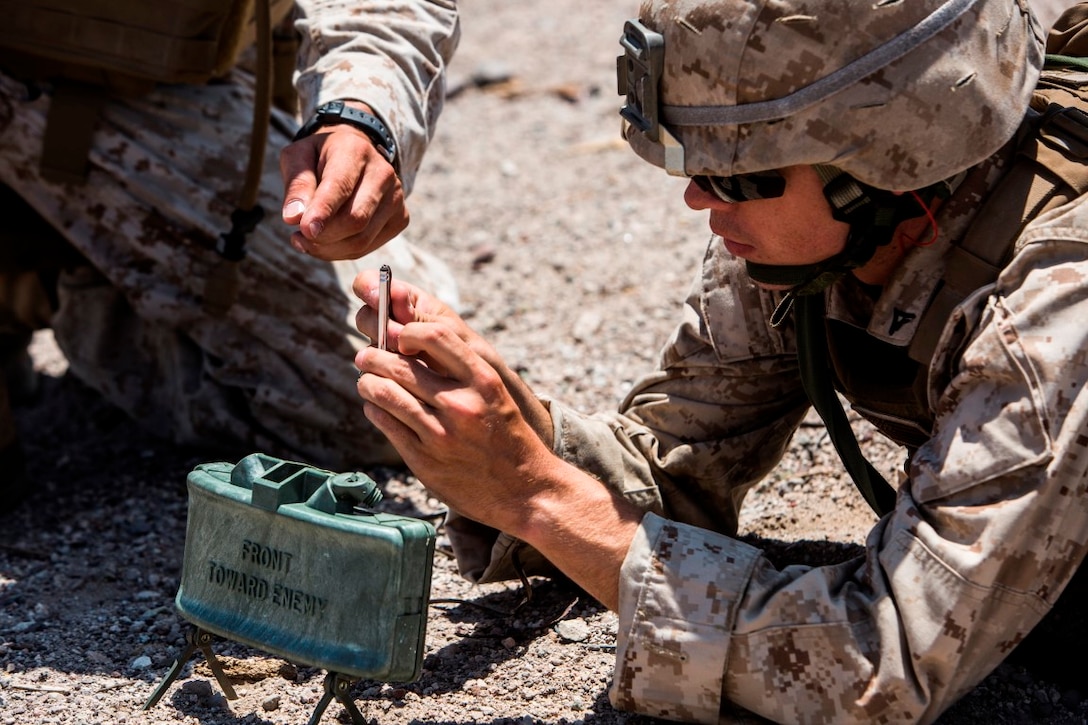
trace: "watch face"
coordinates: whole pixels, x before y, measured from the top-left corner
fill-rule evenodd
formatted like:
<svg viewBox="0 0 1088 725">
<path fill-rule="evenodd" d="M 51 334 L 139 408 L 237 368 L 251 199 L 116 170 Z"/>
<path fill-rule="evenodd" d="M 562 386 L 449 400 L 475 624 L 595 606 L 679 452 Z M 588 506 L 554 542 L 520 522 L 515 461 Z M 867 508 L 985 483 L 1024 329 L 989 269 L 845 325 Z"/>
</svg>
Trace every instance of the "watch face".
<svg viewBox="0 0 1088 725">
<path fill-rule="evenodd" d="M 317 113 L 322 116 L 330 116 L 337 117 L 341 116 L 345 107 L 342 101 L 333 101 L 322 105 L 322 106 L 317 109 Z"/>
</svg>

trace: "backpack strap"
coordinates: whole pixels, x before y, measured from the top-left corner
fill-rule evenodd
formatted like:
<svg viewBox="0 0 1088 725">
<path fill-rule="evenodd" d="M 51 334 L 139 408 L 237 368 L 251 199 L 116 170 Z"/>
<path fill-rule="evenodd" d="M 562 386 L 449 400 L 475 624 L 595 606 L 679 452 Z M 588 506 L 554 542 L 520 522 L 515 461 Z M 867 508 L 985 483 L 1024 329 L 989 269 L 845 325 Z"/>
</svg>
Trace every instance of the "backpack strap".
<svg viewBox="0 0 1088 725">
<path fill-rule="evenodd" d="M 39 165 L 43 178 L 56 183 L 81 183 L 86 179 L 88 160 L 88 154 L 99 113 L 105 102 L 105 96 L 98 87 L 73 81 L 59 80 L 55 83 L 46 122 Z"/>
<path fill-rule="evenodd" d="M 271 116 L 274 66 L 270 0 L 256 0 L 257 62 L 253 120 L 250 141 L 249 158 L 242 188 L 235 208 L 231 215 L 231 229 L 221 234 L 216 247 L 220 260 L 205 279 L 202 308 L 209 316 L 224 317 L 236 299 L 239 286 L 239 264 L 244 259 L 246 240 L 264 216 L 264 209 L 257 203 Z"/>
<path fill-rule="evenodd" d="M 993 282 L 1013 252 L 1014 243 L 1027 223 L 1042 213 L 1088 192 L 1088 115 L 1078 108 L 1051 103 L 1043 114 L 1033 113 L 1010 170 L 983 204 L 963 241 L 949 249 L 943 281 L 923 315 L 907 354 L 915 361 L 928 366 L 952 310 L 975 290 Z M 823 295 L 809 295 L 796 298 L 796 315 L 798 358 L 802 383 L 856 487 L 879 516 L 895 507 L 895 491 L 863 455 L 831 381 Z"/>
<path fill-rule="evenodd" d="M 1047 37 L 1045 64 L 1029 112 L 1017 136 L 1019 143 L 1011 169 L 983 204 L 964 239 L 949 250 L 944 278 L 931 303 L 922 315 L 908 352 L 913 360 L 928 366 L 951 311 L 975 290 L 994 282 L 1014 251 L 1014 245 L 1027 223 L 1046 211 L 1088 192 L 1088 112 L 1088 1 L 1069 6 L 1054 23 Z"/>
</svg>

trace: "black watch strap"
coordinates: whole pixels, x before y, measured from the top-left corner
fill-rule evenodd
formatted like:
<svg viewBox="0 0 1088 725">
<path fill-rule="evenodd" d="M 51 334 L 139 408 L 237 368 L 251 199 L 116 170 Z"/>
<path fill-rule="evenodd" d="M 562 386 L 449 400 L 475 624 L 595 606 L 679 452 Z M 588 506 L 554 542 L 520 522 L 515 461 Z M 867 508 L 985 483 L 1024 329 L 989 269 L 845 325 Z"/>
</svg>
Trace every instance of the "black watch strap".
<svg viewBox="0 0 1088 725">
<path fill-rule="evenodd" d="M 294 137 L 294 142 L 310 136 L 320 128 L 328 125 L 343 124 L 352 126 L 366 133 L 392 165 L 396 156 L 396 146 L 394 138 L 382 121 L 373 115 L 349 106 L 339 99 L 324 104 L 317 108 L 314 116 L 301 127 Z"/>
</svg>

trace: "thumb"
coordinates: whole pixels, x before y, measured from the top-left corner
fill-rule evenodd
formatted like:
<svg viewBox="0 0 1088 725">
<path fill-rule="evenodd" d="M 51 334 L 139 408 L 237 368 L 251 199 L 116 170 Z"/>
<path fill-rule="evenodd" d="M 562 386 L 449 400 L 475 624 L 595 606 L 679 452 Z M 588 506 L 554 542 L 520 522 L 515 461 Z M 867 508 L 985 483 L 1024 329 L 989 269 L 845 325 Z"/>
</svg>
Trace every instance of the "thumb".
<svg viewBox="0 0 1088 725">
<path fill-rule="evenodd" d="M 284 222 L 290 225 L 298 225 L 312 201 L 317 185 L 316 164 L 317 156 L 312 144 L 313 136 L 288 145 L 281 153 L 280 160 L 281 175 L 284 183 L 284 201 L 281 214 Z"/>
</svg>

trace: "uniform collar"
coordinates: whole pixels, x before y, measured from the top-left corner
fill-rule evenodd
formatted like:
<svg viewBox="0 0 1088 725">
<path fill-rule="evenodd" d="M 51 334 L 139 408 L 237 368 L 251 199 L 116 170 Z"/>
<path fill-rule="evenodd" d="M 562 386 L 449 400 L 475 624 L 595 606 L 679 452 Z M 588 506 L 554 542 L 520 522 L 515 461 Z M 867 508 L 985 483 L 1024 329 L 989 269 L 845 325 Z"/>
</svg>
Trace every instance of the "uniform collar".
<svg viewBox="0 0 1088 725">
<path fill-rule="evenodd" d="M 908 347 L 918 330 L 918 324 L 945 273 L 945 263 L 948 250 L 964 236 L 974 220 L 982 201 L 990 194 L 1007 171 L 1011 157 L 1011 147 L 1006 147 L 972 169 L 950 198 L 943 203 L 936 216 L 939 231 L 936 239 L 930 244 L 913 248 L 905 256 L 875 302 L 856 278 L 837 281 L 828 291 L 828 317 L 859 327 L 864 327 L 873 337 L 896 346 Z"/>
</svg>

